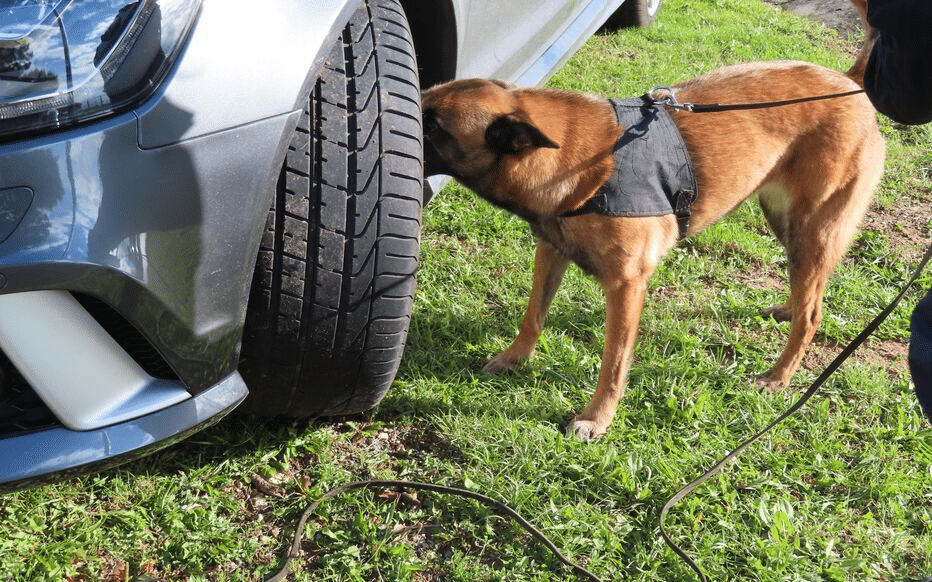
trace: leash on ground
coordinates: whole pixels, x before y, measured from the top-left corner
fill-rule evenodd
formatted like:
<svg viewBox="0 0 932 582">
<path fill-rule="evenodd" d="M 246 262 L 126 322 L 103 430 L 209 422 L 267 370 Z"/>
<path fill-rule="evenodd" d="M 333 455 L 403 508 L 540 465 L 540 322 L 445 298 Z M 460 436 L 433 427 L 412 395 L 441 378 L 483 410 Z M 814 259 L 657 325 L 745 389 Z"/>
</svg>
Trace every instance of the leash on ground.
<svg viewBox="0 0 932 582">
<path fill-rule="evenodd" d="M 412 489 L 454 495 L 478 501 L 517 521 L 522 527 L 541 543 L 559 560 L 574 571 L 578 577 L 597 582 L 603 582 L 597 576 L 563 555 L 550 539 L 514 510 L 505 504 L 489 497 L 469 490 L 427 483 L 391 480 L 367 480 L 349 483 L 332 489 L 307 507 L 299 518 L 289 551 L 281 569 L 265 582 L 280 582 L 286 579 L 293 559 L 299 555 L 301 549 L 302 533 L 306 521 L 322 502 L 338 495 L 355 489 L 366 488 L 384 489 L 389 488 Z"/>
<path fill-rule="evenodd" d="M 919 277 L 932 255 L 932 246 L 930 246 L 916 268 L 911 277 L 887 307 L 882 310 L 834 359 L 795 403 L 760 432 L 746 440 L 714 466 L 674 494 L 662 508 L 659 514 L 659 529 L 665 542 L 698 576 L 702 582 L 708 582 L 704 572 L 688 554 L 670 538 L 665 527 L 665 520 L 671 508 L 697 488 L 719 472 L 725 464 L 736 457 L 749 446 L 757 441 L 779 424 L 802 408 L 837 369 L 879 326 L 890 314 Z"/>
</svg>

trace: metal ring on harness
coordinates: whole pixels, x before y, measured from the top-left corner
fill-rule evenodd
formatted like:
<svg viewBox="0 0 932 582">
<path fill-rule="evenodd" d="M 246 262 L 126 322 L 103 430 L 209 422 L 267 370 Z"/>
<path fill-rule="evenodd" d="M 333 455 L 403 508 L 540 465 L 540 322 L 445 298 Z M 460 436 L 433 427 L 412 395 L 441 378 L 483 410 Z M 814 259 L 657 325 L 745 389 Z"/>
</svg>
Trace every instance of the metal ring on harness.
<svg viewBox="0 0 932 582">
<path fill-rule="evenodd" d="M 689 103 L 681 103 L 677 101 L 674 90 L 671 86 L 659 85 L 655 85 L 648 91 L 647 96 L 656 104 L 662 105 L 676 109 L 681 109 L 692 112 L 693 104 Z M 656 95 L 661 92 L 667 93 L 663 97 Z"/>
</svg>

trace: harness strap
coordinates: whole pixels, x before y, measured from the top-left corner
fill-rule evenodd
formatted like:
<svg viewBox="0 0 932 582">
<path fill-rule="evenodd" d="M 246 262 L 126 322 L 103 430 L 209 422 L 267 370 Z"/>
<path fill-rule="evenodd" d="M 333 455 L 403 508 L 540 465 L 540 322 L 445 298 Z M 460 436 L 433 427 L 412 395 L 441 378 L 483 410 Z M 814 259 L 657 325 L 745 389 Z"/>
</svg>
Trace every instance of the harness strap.
<svg viewBox="0 0 932 582">
<path fill-rule="evenodd" d="M 688 190 L 679 190 L 672 196 L 673 213 L 676 217 L 680 239 L 685 238 L 687 233 L 691 216 L 691 207 L 697 198 L 697 192 Z M 605 192 L 600 191 L 588 199 L 580 207 L 560 214 L 559 218 L 567 218 L 590 214 L 607 214 L 607 201 Z"/>
<path fill-rule="evenodd" d="M 697 197 L 697 184 L 689 154 L 679 130 L 668 111 L 647 94 L 636 98 L 610 101 L 616 114 L 618 124 L 623 130 L 615 145 L 613 155 L 614 171 L 597 192 L 579 207 L 561 214 L 559 218 L 568 218 L 592 213 L 613 217 L 661 216 L 673 213 L 677 219 L 680 240 L 688 233 L 692 205 Z"/>
</svg>

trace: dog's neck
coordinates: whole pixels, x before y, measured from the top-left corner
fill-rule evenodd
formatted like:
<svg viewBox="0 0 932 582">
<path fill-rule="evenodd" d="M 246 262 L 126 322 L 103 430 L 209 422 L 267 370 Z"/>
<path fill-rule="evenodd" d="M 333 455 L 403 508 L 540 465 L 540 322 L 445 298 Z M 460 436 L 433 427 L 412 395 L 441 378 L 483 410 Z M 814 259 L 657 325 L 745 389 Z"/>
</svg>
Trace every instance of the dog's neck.
<svg viewBox="0 0 932 582">
<path fill-rule="evenodd" d="M 567 105 L 564 100 L 553 99 L 551 104 L 539 102 L 552 96 L 549 91 L 537 97 L 532 106 L 521 104 L 532 109 L 551 112 L 543 121 L 535 120 L 553 141 L 559 144 L 559 149 L 536 148 L 514 155 L 500 156 L 493 170 L 463 183 L 484 198 L 526 219 L 529 215 L 537 217 L 556 217 L 581 205 L 595 194 L 608 179 L 614 168 L 612 153 L 621 131 L 611 106 L 606 100 L 589 98 L 574 99 L 574 105 Z M 523 208 L 516 208 L 518 200 Z"/>
</svg>

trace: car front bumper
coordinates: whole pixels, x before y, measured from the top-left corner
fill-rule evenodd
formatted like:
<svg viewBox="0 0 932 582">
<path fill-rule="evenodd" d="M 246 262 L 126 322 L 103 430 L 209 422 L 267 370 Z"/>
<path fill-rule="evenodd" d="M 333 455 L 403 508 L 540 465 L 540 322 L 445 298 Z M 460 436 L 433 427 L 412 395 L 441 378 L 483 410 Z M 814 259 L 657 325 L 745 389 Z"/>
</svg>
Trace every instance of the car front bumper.
<svg viewBox="0 0 932 582">
<path fill-rule="evenodd" d="M 137 109 L 109 119 L 42 136 L 0 144 L 0 491 L 123 461 L 174 442 L 223 416 L 248 394 L 237 369 L 240 342 L 257 252 L 281 168 L 300 113 L 301 100 L 332 42 L 331 30 L 355 5 L 344 0 L 311 3 L 289 0 L 258 14 L 246 0 L 207 0 L 179 62 L 159 91 Z M 264 25 L 282 34 L 263 38 L 261 50 L 243 40 Z"/>
<path fill-rule="evenodd" d="M 0 486 L 85 465 L 93 465 L 171 443 L 234 407 L 247 393 L 237 371 L 240 340 L 256 253 L 284 150 L 282 142 L 293 126 L 295 114 L 281 115 L 202 137 L 150 150 L 138 146 L 138 113 L 50 137 L 0 147 L 0 230 L 8 233 L 0 246 L 0 349 L 12 365 L 5 372 L 7 382 L 20 375 L 39 396 L 57 421 L 48 430 L 0 426 Z M 5 390 L 0 387 L 0 407 L 5 407 Z"/>
<path fill-rule="evenodd" d="M 0 440 L 0 492 L 39 485 L 45 482 L 64 478 L 71 474 L 103 469 L 130 461 L 180 441 L 218 421 L 237 406 L 247 396 L 247 388 L 238 373 L 233 374 L 202 393 L 150 414 L 117 424 L 88 431 L 77 431 L 59 427 L 14 436 Z"/>
</svg>

